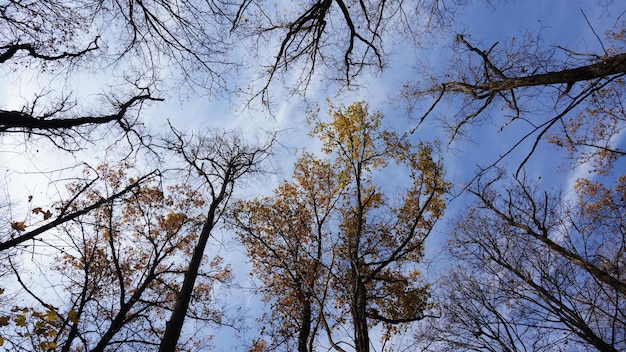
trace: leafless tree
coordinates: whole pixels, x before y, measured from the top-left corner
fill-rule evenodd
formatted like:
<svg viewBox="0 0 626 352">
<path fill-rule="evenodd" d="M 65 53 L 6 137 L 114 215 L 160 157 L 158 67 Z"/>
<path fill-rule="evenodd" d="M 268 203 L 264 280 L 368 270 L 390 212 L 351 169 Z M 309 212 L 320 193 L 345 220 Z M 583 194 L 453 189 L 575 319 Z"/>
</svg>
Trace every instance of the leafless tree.
<svg viewBox="0 0 626 352">
<path fill-rule="evenodd" d="M 225 3 L 182 1 L 175 3 L 168 1 L 104 1 L 80 0 L 60 3 L 56 1 L 9 1 L 0 6 L 0 30 L 3 34 L 0 38 L 0 67 L 11 77 L 35 75 L 44 87 L 33 99 L 26 97 L 27 102 L 22 109 L 0 109 L 0 133 L 18 132 L 33 136 L 46 136 L 61 148 L 75 149 L 77 142 L 94 141 L 90 133 L 98 124 L 116 128 L 118 136 L 126 134 L 138 125 L 136 118 L 131 118 L 132 110 L 138 110 L 144 103 L 162 100 L 163 93 L 174 81 L 178 87 L 186 86 L 214 96 L 225 91 L 230 78 L 228 71 L 240 64 L 225 57 L 230 44 L 220 29 L 231 23 L 228 14 L 229 6 Z M 79 77 L 94 74 L 102 76 L 90 83 L 99 85 L 100 93 L 109 100 L 104 102 L 82 94 L 76 83 Z"/>
<path fill-rule="evenodd" d="M 284 4 L 271 8 L 266 1 L 244 0 L 239 6 L 233 21 L 233 30 L 247 39 L 256 59 L 261 58 L 262 71 L 258 77 L 260 89 L 252 91 L 255 97 L 259 95 L 266 101 L 272 82 L 281 79 L 283 74 L 287 72 L 297 78 L 288 80 L 292 91 L 301 92 L 320 79 L 328 83 L 338 83 L 338 87 L 355 85 L 361 75 L 380 72 L 386 67 L 388 59 L 387 49 L 392 43 L 391 37 L 397 34 L 404 43 L 418 43 L 424 34 L 444 27 L 452 21 L 455 12 L 465 2 L 438 0 L 396 1 L 372 1 L 318 0 L 288 5 Z M 267 46 L 278 46 L 278 51 L 267 51 Z"/>
<path fill-rule="evenodd" d="M 454 267 L 442 284 L 445 288 L 440 303 L 442 319 L 423 331 L 423 342 L 431 339 L 433 349 L 446 348 L 453 350 L 477 350 L 510 351 L 539 350 L 548 351 L 556 349 L 614 351 L 624 350 L 626 343 L 626 294 L 625 290 L 626 272 L 624 265 L 626 242 L 626 229 L 621 219 L 625 204 L 622 195 L 625 179 L 622 175 L 612 189 L 601 184 L 582 181 L 577 188 L 577 199 L 572 201 L 555 192 L 540 191 L 537 186 L 524 179 L 516 179 L 508 186 L 496 187 L 495 180 L 479 184 L 473 191 L 479 200 L 456 222 L 450 242 L 453 257 L 462 264 Z"/>
<path fill-rule="evenodd" d="M 548 48 L 537 35 L 529 34 L 520 37 L 506 38 L 489 46 L 475 45 L 466 35 L 458 34 L 454 43 L 455 60 L 454 64 L 419 84 L 406 83 L 403 93 L 414 107 L 425 106 L 419 124 L 429 116 L 437 114 L 437 107 L 445 102 L 453 104 L 455 110 L 445 122 L 449 129 L 451 141 L 464 132 L 467 125 L 488 120 L 500 124 L 500 131 L 515 123 L 526 131 L 520 139 L 510 144 L 510 150 L 488 166 L 494 166 L 526 140 L 531 143 L 525 158 L 518 163 L 518 174 L 543 140 L 565 148 L 576 161 L 582 163 L 591 161 L 600 169 L 625 155 L 625 151 L 614 145 L 614 138 L 623 130 L 625 122 L 623 106 L 623 77 L 626 73 L 626 55 L 624 51 L 624 24 L 619 24 L 614 28 L 609 29 L 606 40 L 610 46 L 598 37 L 604 50 L 600 53 L 589 52 L 581 53 L 556 45 Z M 499 108 L 507 111 L 503 115 Z"/>
</svg>

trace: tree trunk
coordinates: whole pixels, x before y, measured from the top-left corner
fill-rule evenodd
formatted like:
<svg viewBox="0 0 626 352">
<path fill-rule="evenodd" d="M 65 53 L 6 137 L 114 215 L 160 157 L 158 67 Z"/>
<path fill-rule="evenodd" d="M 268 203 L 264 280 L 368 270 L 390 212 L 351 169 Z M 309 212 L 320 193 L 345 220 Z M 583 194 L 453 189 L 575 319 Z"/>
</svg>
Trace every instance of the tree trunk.
<svg viewBox="0 0 626 352">
<path fill-rule="evenodd" d="M 0 110 L 0 132 L 4 132 L 12 130 L 58 130 L 71 129 L 87 125 L 93 125 L 106 124 L 114 121 L 121 122 L 124 117 L 130 108 L 147 100 L 162 101 L 163 99 L 153 97 L 149 94 L 135 96 L 118 106 L 118 111 L 112 115 L 94 116 L 89 116 L 62 118 L 56 118 L 57 113 L 61 113 L 61 109 L 47 116 L 33 116 L 27 113 L 20 111 L 12 111 Z M 130 126 L 125 127 L 130 128 Z"/>
<path fill-rule="evenodd" d="M 352 316 L 354 328 L 355 352 L 369 352 L 369 342 L 366 307 L 367 307 L 366 290 L 365 285 L 357 270 L 354 276 L 354 284 L 355 284 L 353 296 Z"/>
<path fill-rule="evenodd" d="M 302 310 L 301 325 L 298 338 L 298 352 L 308 352 L 308 342 L 310 334 L 311 326 L 311 318 L 312 314 L 311 303 L 311 299 L 305 294 L 303 294 L 303 305 Z"/>
<path fill-rule="evenodd" d="M 159 348 L 158 352 L 174 352 L 181 333 L 197 277 L 207 243 L 215 224 L 215 218 L 217 210 L 224 199 L 226 199 L 228 184 L 233 180 L 230 180 L 230 172 L 227 171 L 219 195 L 212 201 L 198 241 L 193 251 L 192 257 L 185 275 L 182 287 L 177 296 L 176 302 L 169 321 L 166 324 L 166 329 Z"/>
<path fill-rule="evenodd" d="M 128 321 L 128 315 L 133 307 L 139 300 L 154 278 L 155 278 L 153 269 L 141 286 L 135 291 L 127 302 L 121 305 L 121 306 L 115 317 L 107 330 L 102 336 L 98 343 L 90 352 L 103 352 L 108 347 L 110 342 L 115 336 L 124 326 Z"/>
<path fill-rule="evenodd" d="M 541 74 L 519 77 L 513 77 L 473 84 L 465 82 L 449 82 L 444 84 L 447 89 L 461 91 L 488 91 L 492 92 L 515 89 L 515 88 L 544 85 L 565 84 L 571 85 L 577 82 L 606 77 L 618 74 L 626 73 L 626 53 L 610 57 L 598 62 L 588 65 L 565 70 L 549 72 Z"/>
</svg>

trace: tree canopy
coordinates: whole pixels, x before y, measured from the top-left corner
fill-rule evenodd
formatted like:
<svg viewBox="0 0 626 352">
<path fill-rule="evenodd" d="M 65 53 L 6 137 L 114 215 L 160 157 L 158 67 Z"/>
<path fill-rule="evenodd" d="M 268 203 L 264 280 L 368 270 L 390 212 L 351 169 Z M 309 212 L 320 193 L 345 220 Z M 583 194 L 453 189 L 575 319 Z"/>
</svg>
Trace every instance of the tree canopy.
<svg viewBox="0 0 626 352">
<path fill-rule="evenodd" d="M 0 278 L 0 347 L 20 351 L 143 351 L 147 350 L 356 351 L 416 350 L 449 351 L 618 351 L 626 349 L 626 209 L 624 75 L 626 71 L 625 5 L 610 1 L 529 3 L 524 2 L 441 0 L 386 1 L 318 0 L 285 2 L 160 0 L 5 0 L 0 3 L 0 69 L 5 79 L 0 87 Z M 330 108 L 326 116 L 318 108 L 325 97 Z"/>
<path fill-rule="evenodd" d="M 273 307 L 268 323 L 269 345 L 309 351 L 321 348 L 317 329 L 324 331 L 331 347 L 341 351 L 348 349 L 343 344 L 357 351 L 370 351 L 370 328 L 382 324 L 387 335 L 398 331 L 396 325 L 418 321 L 425 317 L 424 311 L 429 305 L 429 287 L 420 282 L 416 265 L 422 258 L 426 239 L 445 209 L 444 195 L 449 186 L 445 180 L 441 162 L 436 159 L 436 150 L 431 145 L 410 143 L 406 136 L 384 129 L 382 114 L 369 112 L 367 104 L 361 102 L 345 107 L 331 108 L 329 122 L 315 115 L 310 117 L 311 133 L 323 142 L 322 151 L 332 159 L 321 160 L 307 153 L 296 162 L 293 183 L 285 182 L 275 191 L 274 196 L 240 203 L 236 207 L 234 218 L 242 241 L 262 283 L 260 290 Z M 394 193 L 386 192 L 373 178 L 388 167 L 392 162 L 407 174 Z M 347 338 L 336 331 L 353 331 Z"/>
</svg>

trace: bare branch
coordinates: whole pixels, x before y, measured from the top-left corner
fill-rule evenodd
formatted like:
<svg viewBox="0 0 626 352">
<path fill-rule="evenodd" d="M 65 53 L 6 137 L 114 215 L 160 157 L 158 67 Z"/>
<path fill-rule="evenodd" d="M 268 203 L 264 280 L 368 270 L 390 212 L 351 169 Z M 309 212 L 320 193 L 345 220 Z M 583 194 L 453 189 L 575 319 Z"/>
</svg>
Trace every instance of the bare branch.
<svg viewBox="0 0 626 352">
<path fill-rule="evenodd" d="M 79 57 L 89 52 L 94 51 L 99 49 L 98 42 L 99 36 L 95 40 L 88 45 L 86 49 L 76 52 L 70 53 L 66 52 L 56 55 L 44 54 L 38 51 L 34 44 L 24 44 L 20 43 L 5 45 L 0 47 L 4 52 L 0 53 L 0 64 L 4 63 L 13 57 L 18 51 L 22 50 L 27 52 L 29 56 L 46 61 L 54 61 L 69 58 L 74 58 Z"/>
<path fill-rule="evenodd" d="M 32 239 L 41 234 L 55 227 L 72 220 L 104 205 L 116 200 L 126 194 L 134 190 L 142 184 L 146 180 L 158 174 L 158 171 L 152 171 L 152 172 L 140 178 L 123 189 L 108 197 L 95 202 L 90 205 L 68 214 L 60 216 L 52 221 L 34 230 L 25 233 L 9 240 L 0 243 L 0 252 L 12 248 L 13 248 L 22 243 Z"/>
<path fill-rule="evenodd" d="M 33 116 L 27 113 L 19 111 L 10 111 L 0 110 L 0 132 L 10 133 L 11 132 L 23 132 L 35 130 L 39 130 L 70 129 L 86 125 L 93 125 L 104 124 L 115 121 L 126 131 L 132 127 L 123 121 L 128 110 L 134 106 L 148 100 L 155 101 L 163 101 L 163 99 L 154 97 L 148 94 L 134 96 L 127 101 L 119 105 L 119 110 L 114 114 L 99 116 L 85 116 L 73 118 L 52 118 L 58 113 L 63 111 L 63 107 L 42 116 Z"/>
</svg>

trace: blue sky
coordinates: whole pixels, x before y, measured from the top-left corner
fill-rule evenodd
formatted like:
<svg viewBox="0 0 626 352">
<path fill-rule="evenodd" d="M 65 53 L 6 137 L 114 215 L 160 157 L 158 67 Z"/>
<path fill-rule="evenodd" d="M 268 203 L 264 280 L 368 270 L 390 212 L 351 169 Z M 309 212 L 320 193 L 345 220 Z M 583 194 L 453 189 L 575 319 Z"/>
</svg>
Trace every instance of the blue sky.
<svg viewBox="0 0 626 352">
<path fill-rule="evenodd" d="M 417 122 L 410 118 L 402 102 L 397 100 L 398 88 L 407 81 L 416 79 L 418 59 L 423 59 L 433 65 L 449 63 L 450 53 L 446 48 L 453 40 L 455 33 L 466 33 L 467 37 L 488 46 L 497 41 L 505 41 L 511 37 L 521 38 L 527 31 L 533 33 L 541 29 L 542 45 L 559 45 L 575 51 L 601 53 L 601 48 L 595 36 L 582 14 L 584 12 L 597 33 L 601 35 L 616 22 L 618 16 L 624 9 L 617 4 L 607 13 L 593 1 L 516 1 L 492 9 L 479 4 L 470 7 L 455 19 L 457 23 L 446 33 L 439 38 L 443 48 L 420 49 L 409 46 L 398 47 L 390 61 L 390 67 L 381 75 L 365 79 L 364 89 L 347 93 L 332 101 L 346 104 L 360 100 L 369 101 L 371 110 L 381 110 L 385 115 L 384 124 L 403 132 Z M 455 143 L 445 152 L 446 168 L 451 179 L 455 185 L 464 185 L 474 174 L 478 165 L 485 166 L 496 160 L 497 156 L 506 152 L 528 127 L 523 123 L 514 123 L 498 133 L 500 126 L 507 118 L 470 127 L 467 140 Z M 540 178 L 545 186 L 561 188 L 566 192 L 575 178 L 586 175 L 585 168 L 572 169 L 567 166 L 563 153 L 550 146 L 542 145 L 526 166 L 527 176 L 532 179 Z M 281 105 L 274 121 L 279 129 L 286 131 L 278 136 L 280 143 L 286 147 L 285 152 L 277 151 L 284 160 L 294 160 L 293 152 L 305 148 L 310 151 L 317 150 L 318 143 L 306 136 L 305 115 L 300 103 L 293 104 L 290 99 Z M 447 219 L 457 211 L 465 208 L 468 197 L 462 196 L 452 201 L 446 217 L 429 245 L 431 253 L 435 253 L 445 242 L 445 226 Z M 442 133 L 437 122 L 431 120 L 422 125 L 413 137 L 430 139 L 435 136 L 445 140 L 446 136 Z M 514 171 L 530 144 L 526 143 L 501 164 L 510 164 Z M 324 100 L 328 93 L 320 89 L 310 91 L 308 98 L 320 105 L 322 112 L 327 110 Z M 276 176 L 276 181 L 290 177 L 290 166 L 286 162 L 281 164 L 283 173 Z M 258 123 L 262 126 L 268 123 L 268 119 L 260 118 Z M 228 122 L 238 126 L 238 115 Z M 437 273 L 429 273 L 428 276 L 436 277 Z"/>
<path fill-rule="evenodd" d="M 401 132 L 413 127 L 417 121 L 412 120 L 403 101 L 398 99 L 399 88 L 408 81 L 418 80 L 416 66 L 425 62 L 436 67 L 450 63 L 451 54 L 448 48 L 457 33 L 463 33 L 475 43 L 482 42 L 487 46 L 510 37 L 522 37 L 526 31 L 536 32 L 540 27 L 544 45 L 554 43 L 575 51 L 601 53 L 601 47 L 583 16 L 583 11 L 602 40 L 604 31 L 612 26 L 625 8 L 616 0 L 608 12 L 594 1 L 548 0 L 542 1 L 514 1 L 491 8 L 480 1 L 460 12 L 451 27 L 442 33 L 433 33 L 441 47 L 420 48 L 401 42 L 387 51 L 393 53 L 389 61 L 389 66 L 382 74 L 363 78 L 362 88 L 338 96 L 322 82 L 313 85 L 307 93 L 307 104 L 318 104 L 324 117 L 327 108 L 326 97 L 334 103 L 349 104 L 354 101 L 364 100 L 370 103 L 370 110 L 381 110 L 385 116 L 384 124 Z M 165 127 L 168 119 L 178 128 L 197 131 L 206 128 L 241 129 L 245 135 L 262 140 L 267 136 L 266 132 L 278 130 L 278 146 L 273 163 L 276 173 L 259 182 L 251 181 L 246 184 L 251 187 L 239 190 L 239 197 L 252 197 L 262 193 L 268 194 L 280 181 L 291 176 L 291 166 L 302 150 L 317 151 L 320 143 L 307 136 L 305 105 L 299 97 L 287 96 L 274 102 L 273 116 L 269 116 L 262 106 L 253 106 L 253 110 L 245 110 L 241 102 L 234 98 L 230 101 L 213 101 L 205 97 L 178 98 L 176 92 L 168 92 L 166 102 L 154 104 L 143 112 L 144 122 L 154 131 Z M 52 150 L 29 149 L 26 154 L 5 148 L 0 151 L 0 175 L 5 181 L 4 191 L 11 199 L 23 202 L 28 194 L 41 195 L 42 199 L 57 196 L 58 191 L 45 179 L 31 179 L 31 172 L 64 168 L 88 160 L 104 160 L 110 156 L 96 154 L 90 151 L 72 156 Z M 515 123 L 498 133 L 499 124 L 486 122 L 482 125 L 472 126 L 468 134 L 472 140 L 456 142 L 444 154 L 449 177 L 455 185 L 462 185 L 472 177 L 477 165 L 487 165 L 510 147 L 510 141 L 517 139 L 527 126 Z M 558 166 L 564 161 L 561 153 L 546 145 L 537 152 L 527 166 L 528 175 L 533 178 L 541 177 L 546 184 L 567 189 L 575 178 L 586 173 L 584 169 L 559 171 Z M 13 78 L 9 75 L 0 88 L 0 103 L 3 109 L 19 109 L 25 100 L 37 91 L 37 86 L 47 84 L 43 78 Z M 412 137 L 416 139 L 446 138 L 437 121 L 429 119 Z M 84 77 L 76 90 L 82 96 L 94 97 L 97 92 L 90 80 L 109 80 L 105 72 Z M 218 350 L 239 350 L 238 342 L 233 343 L 233 334 L 225 332 L 217 336 Z M 225 256 L 243 273 L 247 270 L 240 251 L 232 250 Z M 464 207 L 465 197 L 458 197 L 450 206 L 449 215 Z M 241 300 L 249 302 L 251 311 L 255 311 L 256 298 L 246 297 L 247 292 L 240 292 Z M 434 251 L 445 238 L 445 234 L 439 232 L 432 244 Z M 507 162 L 518 161 L 523 151 L 517 151 Z M 3 137 L 4 146 L 9 146 L 11 137 Z M 23 145 L 19 136 L 13 144 Z M 451 112 L 444 109 L 437 113 L 444 115 Z"/>
</svg>

